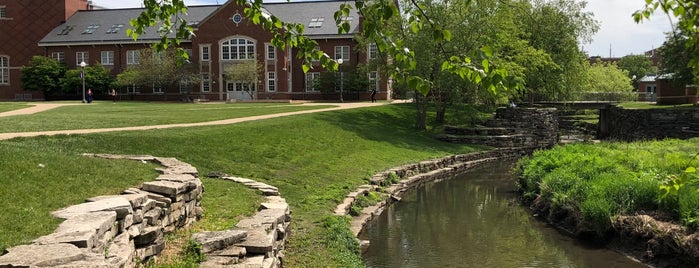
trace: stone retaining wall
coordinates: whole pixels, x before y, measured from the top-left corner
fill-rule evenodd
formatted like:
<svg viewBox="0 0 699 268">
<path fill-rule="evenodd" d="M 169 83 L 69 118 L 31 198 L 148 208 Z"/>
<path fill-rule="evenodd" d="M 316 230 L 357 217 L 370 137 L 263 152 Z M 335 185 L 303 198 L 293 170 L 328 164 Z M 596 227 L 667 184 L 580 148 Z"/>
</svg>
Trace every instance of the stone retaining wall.
<svg viewBox="0 0 699 268">
<path fill-rule="evenodd" d="M 149 156 L 128 156 L 85 154 L 90 157 L 100 157 L 114 159 L 128 159 L 157 162 L 164 167 L 156 169 L 162 174 L 153 181 L 144 183 L 137 188 L 130 188 L 119 195 L 94 197 L 87 200 L 88 202 L 64 208 L 51 213 L 55 216 L 64 219 L 54 233 L 38 238 L 28 245 L 23 245 L 7 249 L 5 254 L 0 257 L 0 267 L 136 267 L 136 260 L 145 261 L 161 252 L 165 246 L 164 235 L 177 229 L 187 227 L 202 216 L 201 202 L 203 187 L 195 167 L 174 158 L 165 158 Z"/>
<path fill-rule="evenodd" d="M 266 201 L 262 203 L 256 214 L 239 222 L 236 227 L 226 231 L 196 233 L 191 237 L 194 241 L 202 245 L 202 251 L 206 256 L 206 261 L 200 264 L 200 267 L 235 267 L 246 268 L 250 267 L 271 268 L 283 267 L 283 260 L 285 243 L 290 233 L 291 214 L 289 206 L 283 198 L 279 196 L 279 190 L 275 187 L 248 179 L 224 176 L 223 179 L 243 184 L 253 189 L 261 191 L 266 197 Z"/>
<path fill-rule="evenodd" d="M 599 132 L 598 135 L 601 138 L 628 141 L 657 139 L 672 138 L 679 138 L 684 139 L 699 136 L 699 109 L 625 109 L 617 107 L 612 107 L 600 110 Z"/>
<path fill-rule="evenodd" d="M 461 127 L 445 126 L 445 134 L 438 137 L 441 140 L 458 143 L 473 144 L 481 144 L 501 148 L 527 147 L 531 149 L 548 148 L 558 143 L 558 131 L 559 127 L 555 108 L 499 108 L 496 112 L 494 119 L 487 121 L 484 126 L 470 127 L 465 128 Z"/>
<path fill-rule="evenodd" d="M 530 148 L 515 148 L 513 149 L 496 149 L 490 151 L 451 156 L 397 167 L 374 175 L 371 180 L 371 185 L 362 185 L 356 190 L 348 194 L 341 204 L 335 210 L 335 215 L 342 216 L 348 215 L 351 208 L 358 196 L 365 195 L 372 191 L 382 190 L 388 197 L 375 205 L 363 208 L 359 216 L 352 217 L 351 230 L 357 237 L 368 221 L 379 215 L 388 205 L 400 201 L 405 192 L 427 183 L 452 178 L 473 168 L 488 163 L 505 159 L 516 159 L 531 152 Z M 398 176 L 399 181 L 389 185 L 391 174 Z M 369 241 L 360 241 L 360 246 L 364 248 L 369 245 Z"/>
</svg>

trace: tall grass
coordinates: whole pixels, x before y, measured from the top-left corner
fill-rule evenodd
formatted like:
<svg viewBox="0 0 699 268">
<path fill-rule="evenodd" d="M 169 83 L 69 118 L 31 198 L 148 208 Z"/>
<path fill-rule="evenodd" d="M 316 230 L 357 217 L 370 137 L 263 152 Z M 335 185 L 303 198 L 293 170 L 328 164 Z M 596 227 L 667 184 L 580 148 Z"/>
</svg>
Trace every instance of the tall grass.
<svg viewBox="0 0 699 268">
<path fill-rule="evenodd" d="M 692 217 L 697 218 L 696 206 L 699 202 L 699 195 L 685 194 L 681 202 L 687 209 L 677 202 L 665 202 L 660 199 L 660 186 L 667 177 L 682 173 L 688 166 L 697 167 L 697 162 L 693 157 L 699 148 L 696 144 L 699 140 L 672 140 L 626 143 L 578 144 L 555 147 L 551 150 L 534 152 L 533 156 L 520 160 L 518 167 L 518 184 L 525 197 L 532 199 L 539 196 L 554 207 L 567 207 L 579 211 L 586 222 L 592 224 L 601 235 L 609 226 L 611 216 L 632 213 L 644 210 L 663 210 L 674 215 L 678 218 Z M 692 214 L 684 213 L 693 206 Z"/>
<path fill-rule="evenodd" d="M 87 189 L 80 182 L 86 180 L 99 169 L 105 168 L 99 177 L 110 183 L 123 176 L 114 165 L 133 172 L 139 170 L 143 173 L 140 178 L 118 185 L 111 185 L 115 189 L 122 189 L 153 178 L 152 170 L 131 162 L 111 162 L 107 160 L 94 160 L 87 169 L 84 160 L 79 154 L 85 152 L 125 154 L 146 154 L 176 158 L 194 165 L 201 174 L 217 171 L 262 181 L 278 187 L 293 211 L 292 236 L 286 249 L 285 267 L 353 267 L 362 262 L 355 246 L 347 243 L 336 243 L 337 238 L 345 236 L 332 230 L 345 228 L 342 222 L 328 219 L 337 204 L 351 191 L 375 173 L 402 164 L 454 154 L 471 152 L 483 148 L 439 142 L 427 133 L 413 130 L 415 115 L 413 105 L 405 104 L 339 111 L 263 120 L 232 125 L 83 135 L 68 135 L 17 139 L 0 142 L 0 148 L 15 148 L 3 160 L 2 172 L 7 172 L 11 176 L 0 176 L 1 181 L 29 172 L 35 166 L 18 164 L 16 159 L 31 158 L 33 164 L 44 156 L 60 158 L 46 163 L 62 167 L 52 176 L 44 176 L 39 173 L 26 176 L 23 183 L 13 184 L 7 191 L 12 193 L 29 184 L 39 188 L 45 180 L 64 180 L 63 174 L 77 173 L 75 181 L 70 190 L 83 198 L 101 194 Z M 251 213 L 256 207 L 256 199 L 250 197 L 251 191 L 243 187 L 231 186 L 215 180 L 205 179 L 204 207 L 205 216 L 200 225 L 215 229 L 231 227 L 238 218 L 235 214 Z M 16 206 L 24 207 L 42 207 L 34 200 L 28 198 Z M 52 226 L 42 226 L 36 234 L 52 232 Z M 13 196 L 3 193 L 1 203 L 9 203 Z M 15 245 L 27 240 L 6 240 L 6 245 Z M 15 225 L 0 230 L 0 234 L 14 231 Z M 224 199 L 240 195 L 245 200 L 231 201 Z M 54 206 L 38 213 L 46 217 Z M 24 219 L 25 225 L 39 225 L 30 219 Z M 65 189 L 50 194 L 60 195 L 67 194 Z M 43 192 L 37 195 L 40 200 L 50 193 Z"/>
</svg>

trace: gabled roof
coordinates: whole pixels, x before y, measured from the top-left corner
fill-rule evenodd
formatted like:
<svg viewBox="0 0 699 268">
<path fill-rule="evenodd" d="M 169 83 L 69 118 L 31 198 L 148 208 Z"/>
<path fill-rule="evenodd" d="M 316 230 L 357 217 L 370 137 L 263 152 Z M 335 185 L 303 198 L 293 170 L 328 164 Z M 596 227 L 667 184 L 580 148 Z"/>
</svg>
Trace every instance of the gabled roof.
<svg viewBox="0 0 699 268">
<path fill-rule="evenodd" d="M 138 42 L 125 35 L 126 29 L 131 28 L 129 23 L 130 19 L 138 17 L 144 8 L 130 8 L 128 9 L 108 9 L 79 11 L 49 33 L 39 42 L 39 46 L 93 45 L 108 44 L 149 43 L 158 42 L 160 38 L 156 30 L 157 25 L 139 37 Z M 264 10 L 287 22 L 299 23 L 305 25 L 305 35 L 314 38 L 320 38 L 332 36 L 338 36 L 337 29 L 334 19 L 334 14 L 345 1 L 315 1 L 311 2 L 296 2 L 270 3 L 264 4 Z M 198 24 L 216 12 L 223 5 L 208 5 L 204 6 L 190 6 L 184 18 L 191 25 L 196 28 Z M 359 14 L 354 10 L 349 18 L 350 26 L 350 35 L 359 32 Z M 170 36 L 174 38 L 174 33 Z"/>
<path fill-rule="evenodd" d="M 100 44 L 148 43 L 160 41 L 159 35 L 156 30 L 157 25 L 139 37 L 138 41 L 134 42 L 132 38 L 126 35 L 126 29 L 131 27 L 129 23 L 131 18 L 137 18 L 143 10 L 142 8 L 133 8 L 131 9 L 111 9 L 80 11 L 71 16 L 68 20 L 52 30 L 39 42 L 39 46 L 87 45 Z M 213 5 L 209 6 L 193 6 L 188 8 L 188 14 L 183 18 L 195 27 L 197 23 L 218 9 L 219 5 Z M 87 29 L 93 29 L 92 33 L 87 33 Z M 112 26 L 123 25 L 120 28 Z"/>
<path fill-rule="evenodd" d="M 333 14 L 339 9 L 341 4 L 348 3 L 353 4 L 355 1 L 311 1 L 309 2 L 292 2 L 268 3 L 264 4 L 264 8 L 274 15 L 278 17 L 283 21 L 287 22 L 298 23 L 305 25 L 305 31 L 304 35 L 314 38 L 325 36 L 339 35 Z M 350 34 L 354 34 L 360 32 L 359 25 L 359 15 L 356 9 L 352 9 L 348 19 L 350 23 Z M 317 26 L 321 17 L 323 21 L 320 23 L 320 27 L 311 27 L 313 21 Z"/>
</svg>

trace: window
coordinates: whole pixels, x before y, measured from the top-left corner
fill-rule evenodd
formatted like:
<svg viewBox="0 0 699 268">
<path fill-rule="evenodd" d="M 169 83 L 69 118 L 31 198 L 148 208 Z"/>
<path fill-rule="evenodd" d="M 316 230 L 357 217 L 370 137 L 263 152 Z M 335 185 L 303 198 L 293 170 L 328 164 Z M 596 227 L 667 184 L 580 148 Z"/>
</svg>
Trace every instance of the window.
<svg viewBox="0 0 699 268">
<path fill-rule="evenodd" d="M 9 57 L 5 56 L 0 56 L 0 84 L 4 84 L 5 85 L 9 84 Z"/>
<path fill-rule="evenodd" d="M 139 51 L 135 50 L 128 50 L 126 51 L 127 61 L 127 65 L 138 64 L 139 64 L 139 60 L 140 56 L 139 55 Z"/>
<path fill-rule="evenodd" d="M 211 90 L 211 84 L 210 75 L 207 73 L 202 73 L 202 80 L 201 91 L 204 92 L 210 92 Z"/>
<path fill-rule="evenodd" d="M 190 62 L 192 58 L 193 54 L 193 50 L 191 49 L 184 49 L 185 52 L 188 56 L 188 61 L 186 62 Z"/>
<path fill-rule="evenodd" d="M 367 58 L 368 60 L 377 59 L 378 57 L 378 48 L 376 44 L 377 43 L 372 43 L 368 45 L 367 52 Z"/>
<path fill-rule="evenodd" d="M 270 91 L 276 91 L 276 73 L 274 72 L 268 72 L 267 75 L 267 90 Z"/>
<path fill-rule="evenodd" d="M 163 90 L 161 85 L 157 85 L 157 87 L 154 82 L 153 87 L 153 93 L 158 94 L 162 94 L 163 92 Z"/>
<path fill-rule="evenodd" d="M 350 47 L 348 46 L 335 46 L 335 53 L 334 58 L 335 60 L 342 59 L 343 59 L 344 62 L 349 62 L 350 56 L 349 58 L 350 51 Z"/>
<path fill-rule="evenodd" d="M 320 73 L 318 72 L 309 72 L 307 73 L 306 74 L 306 84 L 305 84 L 307 93 L 308 92 L 317 92 L 318 90 L 316 84 L 315 86 L 315 81 L 320 77 Z"/>
<path fill-rule="evenodd" d="M 318 65 L 320 62 L 320 60 L 318 59 L 313 59 L 312 62 L 313 65 Z M 323 52 L 322 51 L 318 45 L 317 47 L 316 45 L 315 50 L 319 51 Z M 322 54 L 326 55 L 325 53 Z"/>
<path fill-rule="evenodd" d="M 94 25 L 94 24 L 86 27 L 82 34 L 91 34 L 95 32 L 99 27 L 100 29 L 100 25 Z"/>
<path fill-rule="evenodd" d="M 104 65 L 114 65 L 114 51 L 102 51 L 101 54 L 101 64 Z"/>
<path fill-rule="evenodd" d="M 113 24 L 110 28 L 106 33 L 109 34 L 113 34 L 118 33 L 121 28 L 123 28 L 124 24 Z"/>
<path fill-rule="evenodd" d="M 268 60 L 272 60 L 276 59 L 276 47 L 272 45 L 268 44 L 267 45 L 267 58 Z"/>
<path fill-rule="evenodd" d="M 308 26 L 310 28 L 321 28 L 324 21 L 324 17 L 313 17 L 310 22 Z"/>
<path fill-rule="evenodd" d="M 7 17 L 6 10 L 6 6 L 0 6 L 0 19 L 8 18 Z"/>
<path fill-rule="evenodd" d="M 201 56 L 201 61 L 210 61 L 210 46 L 208 45 L 205 45 L 201 46 L 200 54 Z"/>
<path fill-rule="evenodd" d="M 64 52 L 52 52 L 51 54 L 51 58 L 59 62 L 60 63 L 65 63 L 65 57 Z"/>
<path fill-rule="evenodd" d="M 76 66 L 80 66 L 81 62 L 89 63 L 89 56 L 88 52 L 76 52 Z"/>
<path fill-rule="evenodd" d="M 72 26 L 65 26 L 62 30 L 58 35 L 67 35 L 75 28 Z"/>
<path fill-rule="evenodd" d="M 378 92 L 378 72 L 376 71 L 370 71 L 368 75 L 368 79 L 370 83 L 370 89 L 377 90 Z"/>
<path fill-rule="evenodd" d="M 133 94 L 140 93 L 139 89 L 135 84 L 131 84 L 133 85 L 127 86 L 127 93 Z"/>
<path fill-rule="evenodd" d="M 179 90 L 181 94 L 188 94 L 192 92 L 193 90 L 193 85 L 188 81 L 180 81 L 180 86 L 179 84 L 180 89 L 181 90 Z"/>
<path fill-rule="evenodd" d="M 243 38 L 234 38 L 221 43 L 221 56 L 222 60 L 242 60 L 255 59 L 255 44 L 253 41 Z"/>
</svg>

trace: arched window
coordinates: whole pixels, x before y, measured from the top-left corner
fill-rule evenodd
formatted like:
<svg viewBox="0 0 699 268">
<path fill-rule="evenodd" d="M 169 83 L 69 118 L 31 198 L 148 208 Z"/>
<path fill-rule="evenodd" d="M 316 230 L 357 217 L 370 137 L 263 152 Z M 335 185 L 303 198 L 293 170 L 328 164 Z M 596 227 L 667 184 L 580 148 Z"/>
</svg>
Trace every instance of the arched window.
<svg viewBox="0 0 699 268">
<path fill-rule="evenodd" d="M 10 73 L 9 62 L 9 57 L 0 55 L 0 84 L 9 84 L 9 77 Z"/>
<path fill-rule="evenodd" d="M 246 60 L 255 59 L 255 41 L 245 38 L 236 37 L 223 42 L 221 45 L 221 60 Z"/>
</svg>

